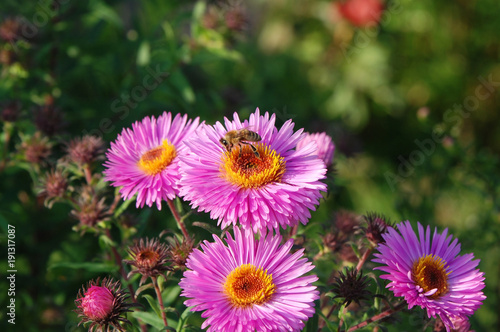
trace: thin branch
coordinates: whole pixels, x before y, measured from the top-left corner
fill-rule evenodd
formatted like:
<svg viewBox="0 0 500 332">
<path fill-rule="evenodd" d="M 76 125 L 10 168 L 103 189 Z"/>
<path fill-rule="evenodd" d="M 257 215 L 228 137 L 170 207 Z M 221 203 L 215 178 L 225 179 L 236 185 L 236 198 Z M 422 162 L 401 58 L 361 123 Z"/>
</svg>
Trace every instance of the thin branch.
<svg viewBox="0 0 500 332">
<path fill-rule="evenodd" d="M 373 249 L 372 248 L 368 248 L 364 253 L 360 260 L 359 261 L 356 267 L 357 272 L 359 272 L 366 261 L 370 255 Z"/>
<path fill-rule="evenodd" d="M 404 308 L 405 304 L 405 302 L 403 302 L 398 305 L 372 317 L 356 325 L 349 328 L 348 332 L 351 332 L 359 329 L 364 327 L 373 322 L 375 322 L 393 314 L 399 311 Z"/>
<path fill-rule="evenodd" d="M 157 296 L 161 311 L 164 324 L 165 327 L 168 327 L 168 325 L 165 310 L 163 301 L 162 297 L 161 292 L 158 285 L 157 278 L 156 276 L 151 276 L 153 283 Z"/>
<path fill-rule="evenodd" d="M 172 200 L 166 199 L 167 203 L 171 211 L 181 230 L 186 240 L 190 240 L 190 237 L 185 226 L 183 221 L 174 205 Z"/>
</svg>

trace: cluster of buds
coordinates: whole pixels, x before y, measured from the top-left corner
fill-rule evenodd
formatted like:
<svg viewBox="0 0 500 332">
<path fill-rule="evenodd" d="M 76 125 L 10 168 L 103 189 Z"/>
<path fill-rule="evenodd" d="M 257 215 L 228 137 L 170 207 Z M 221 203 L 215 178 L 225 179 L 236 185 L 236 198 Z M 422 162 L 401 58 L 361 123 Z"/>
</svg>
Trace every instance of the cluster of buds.
<svg viewBox="0 0 500 332">
<path fill-rule="evenodd" d="M 356 267 L 348 268 L 344 271 L 334 271 L 332 275 L 333 292 L 336 294 L 334 298 L 340 298 L 344 299 L 342 304 L 348 306 L 353 302 L 359 305 L 361 300 L 370 300 L 374 295 L 367 289 L 369 285 L 367 277 L 362 275 L 361 271 L 361 267 L 373 248 L 384 241 L 382 236 L 390 225 L 386 222 L 386 218 L 378 214 L 373 213 L 369 213 L 365 216 L 360 216 L 348 211 L 338 211 L 335 216 L 335 228 L 333 229 L 323 237 L 324 244 L 335 254 L 340 258 L 344 265 L 350 265 L 357 263 Z M 354 251 L 353 247 L 355 244 L 361 253 L 364 241 L 359 241 L 359 234 L 362 234 L 370 244 L 370 248 L 364 250 L 363 257 L 358 257 Z M 363 224 L 363 219 L 366 225 Z"/>
<path fill-rule="evenodd" d="M 335 214 L 334 227 L 323 236 L 323 243 L 330 251 L 339 256 L 342 261 L 352 263 L 356 261 L 357 259 L 356 255 L 352 248 L 351 244 L 355 241 L 354 237 L 355 233 L 359 226 L 361 219 L 359 215 L 349 211 L 341 210 Z"/>
<path fill-rule="evenodd" d="M 40 174 L 36 189 L 38 195 L 45 199 L 45 206 L 51 208 L 55 202 L 68 201 L 73 207 L 70 214 L 81 222 L 77 229 L 84 230 L 95 227 L 99 222 L 108 220 L 112 212 L 112 208 L 108 206 L 100 193 L 100 184 L 92 180 L 99 177 L 91 173 L 90 164 L 103 158 L 104 148 L 103 142 L 100 138 L 87 135 L 73 140 L 68 144 L 65 157 L 58 160 L 57 164 Z M 32 137 L 22 136 L 22 142 L 20 146 L 20 150 L 25 160 L 40 167 L 49 164 L 47 158 L 52 152 L 53 143 L 38 130 Z M 82 175 L 86 176 L 84 184 L 73 185 L 73 181 L 77 182 Z M 77 165 L 79 169 L 84 169 L 84 173 L 74 168 L 69 166 L 72 164 Z"/>
<path fill-rule="evenodd" d="M 205 14 L 202 19 L 202 23 L 205 28 L 210 29 L 216 29 L 222 26 L 230 30 L 235 31 L 240 31 L 244 30 L 247 24 L 247 14 L 245 10 L 242 5 L 238 4 L 230 4 L 228 5 L 218 6 L 212 5 L 208 6 L 207 10 Z"/>
<path fill-rule="evenodd" d="M 134 245 L 130 246 L 127 250 L 132 260 L 124 260 L 124 262 L 135 268 L 129 273 L 128 278 L 137 273 L 141 275 L 140 286 L 150 277 L 157 277 L 166 273 L 164 272 L 175 270 L 185 270 L 185 266 L 187 258 L 193 249 L 194 245 L 194 240 L 190 238 L 180 241 L 175 237 L 168 246 L 157 238 L 151 239 L 147 238 L 136 241 Z"/>
<path fill-rule="evenodd" d="M 224 16 L 226 25 L 230 30 L 234 30 L 239 31 L 243 29 L 247 21 L 246 15 L 242 7 L 240 6 L 234 6 L 228 9 L 227 9 Z"/>
</svg>

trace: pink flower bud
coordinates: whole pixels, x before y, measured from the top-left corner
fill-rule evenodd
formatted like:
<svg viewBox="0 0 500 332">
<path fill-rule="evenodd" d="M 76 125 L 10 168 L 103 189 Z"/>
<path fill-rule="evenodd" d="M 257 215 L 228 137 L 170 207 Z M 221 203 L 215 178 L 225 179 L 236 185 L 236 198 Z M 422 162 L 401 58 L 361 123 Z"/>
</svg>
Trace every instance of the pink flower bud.
<svg viewBox="0 0 500 332">
<path fill-rule="evenodd" d="M 334 155 L 335 146 L 333 142 L 331 137 L 324 132 L 320 133 L 313 133 L 315 134 L 305 133 L 303 139 L 298 142 L 297 146 L 297 150 L 298 150 L 307 145 L 309 142 L 314 141 L 317 147 L 317 151 L 316 153 L 321 160 L 325 163 L 328 168 L 332 163 Z"/>
<path fill-rule="evenodd" d="M 89 288 L 81 302 L 80 306 L 86 316 L 92 320 L 101 320 L 106 318 L 111 313 L 113 308 L 114 296 L 111 291 L 107 288 L 93 285 Z"/>
</svg>

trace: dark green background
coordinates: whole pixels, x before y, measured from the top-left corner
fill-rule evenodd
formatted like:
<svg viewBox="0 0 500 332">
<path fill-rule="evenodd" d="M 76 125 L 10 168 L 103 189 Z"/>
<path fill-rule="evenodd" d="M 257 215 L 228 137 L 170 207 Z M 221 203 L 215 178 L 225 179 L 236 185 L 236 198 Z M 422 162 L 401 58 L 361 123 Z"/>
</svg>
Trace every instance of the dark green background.
<svg viewBox="0 0 500 332">
<path fill-rule="evenodd" d="M 461 241 L 463 253 L 473 252 L 481 261 L 479 267 L 485 274 L 487 299 L 471 320 L 476 331 L 498 331 L 500 234 L 499 189 L 500 118 L 499 114 L 500 64 L 500 3 L 496 0 L 470 1 L 388 1 L 379 27 L 355 28 L 335 15 L 330 1 L 222 2 L 134 1 L 60 1 L 57 12 L 47 9 L 47 1 L 24 3 L 8 0 L 0 4 L 0 21 L 10 17 L 22 18 L 36 28 L 14 47 L 6 41 L 0 47 L 15 52 L 16 60 L 9 65 L 2 64 L 0 76 L 0 103 L 18 99 L 22 105 L 22 116 L 8 150 L 15 151 L 20 132 L 33 134 L 33 109 L 51 95 L 64 115 L 64 128 L 53 139 L 59 149 L 67 140 L 87 133 L 101 135 L 106 142 L 113 141 L 122 128 L 148 115 L 160 115 L 163 111 L 180 112 L 213 123 L 237 111 L 243 119 L 257 108 L 277 114 L 279 125 L 290 118 L 307 132 L 326 131 L 336 141 L 336 173 L 329 195 L 310 222 L 328 224 L 336 210 L 348 209 L 360 214 L 370 211 L 381 212 L 395 221 L 408 220 L 448 229 Z M 91 278 L 107 274 L 97 268 L 68 268 L 66 262 L 112 264 L 112 258 L 101 250 L 98 239 L 90 234 L 82 236 L 70 229 L 77 223 L 69 217 L 69 207 L 58 203 L 49 211 L 37 200 L 29 173 L 19 167 L 8 167 L 0 173 L 0 225 L 4 232 L 8 223 L 16 225 L 17 302 L 17 331 L 75 331 L 74 299 L 79 288 Z M 176 229 L 173 219 L 165 206 L 163 211 L 129 209 L 139 219 L 138 236 L 154 236 L 166 228 Z M 245 20 L 240 31 L 228 29 L 223 16 L 233 10 L 243 10 Z M 397 322 L 387 325 L 390 331 L 414 330 L 415 317 L 406 314 Z M 169 72 L 154 89 L 144 90 L 152 71 Z M 209 9 L 219 14 L 213 29 L 207 29 L 204 16 Z M 318 273 L 325 283 L 328 269 L 339 268 L 333 265 L 320 268 Z M 2 305 L 7 302 L 5 282 L 1 283 L 0 295 Z M 199 239 L 208 238 L 208 233 L 192 227 Z M 190 219 L 209 221 L 202 213 Z M 180 298 L 173 305 L 183 311 Z M 6 321 L 3 309 L 0 314 L 1 325 Z M 0 258 L 6 267 L 6 249 Z M 486 88 L 483 80 L 497 82 Z M 0 242 L 6 243 L 5 231 Z"/>
</svg>

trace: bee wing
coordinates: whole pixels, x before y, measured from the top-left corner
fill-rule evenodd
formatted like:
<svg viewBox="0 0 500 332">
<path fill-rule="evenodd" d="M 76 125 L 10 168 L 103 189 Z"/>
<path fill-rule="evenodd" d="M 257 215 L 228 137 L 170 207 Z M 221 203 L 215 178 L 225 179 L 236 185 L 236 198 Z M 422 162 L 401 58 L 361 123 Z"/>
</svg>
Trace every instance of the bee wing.
<svg viewBox="0 0 500 332">
<path fill-rule="evenodd" d="M 254 128 L 254 126 L 242 126 L 241 128 L 235 129 L 235 131 L 240 132 L 246 130 L 251 131 L 255 131 L 251 128 Z"/>
</svg>

